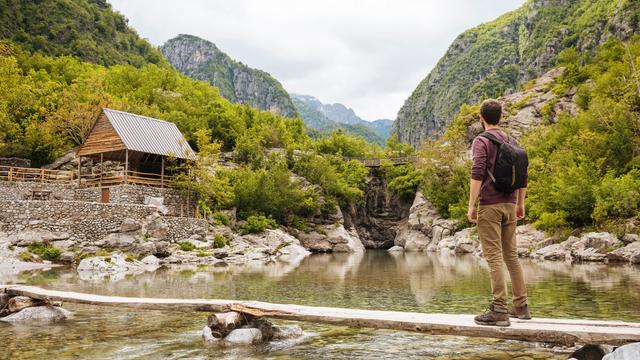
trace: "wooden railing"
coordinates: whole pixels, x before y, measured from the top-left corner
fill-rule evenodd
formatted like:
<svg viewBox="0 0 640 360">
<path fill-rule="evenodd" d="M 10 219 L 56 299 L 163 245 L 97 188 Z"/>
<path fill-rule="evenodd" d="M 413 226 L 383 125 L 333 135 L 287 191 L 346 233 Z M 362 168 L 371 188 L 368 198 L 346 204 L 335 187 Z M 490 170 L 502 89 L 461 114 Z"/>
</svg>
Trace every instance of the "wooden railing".
<svg viewBox="0 0 640 360">
<path fill-rule="evenodd" d="M 56 170 L 52 170 L 40 168 L 28 168 L 8 166 L 0 166 L 0 180 L 9 181 L 19 181 L 47 183 L 63 183 L 67 184 L 78 178 L 73 171 Z"/>
<path fill-rule="evenodd" d="M 123 184 L 129 184 L 160 187 L 171 187 L 172 183 L 173 177 L 159 174 L 141 172 L 128 170 L 125 177 L 125 171 L 102 173 L 86 174 L 82 174 L 79 185 L 85 187 L 109 186 Z M 52 170 L 40 168 L 28 168 L 8 166 L 0 166 L 0 181 L 29 182 L 66 184 L 78 184 L 78 177 L 77 172 L 73 171 L 57 170 Z"/>
<path fill-rule="evenodd" d="M 81 178 L 81 186 L 87 187 L 108 186 L 123 184 L 128 184 L 159 187 L 171 187 L 172 185 L 173 177 L 159 174 L 141 172 L 129 170 L 126 173 L 123 171 L 116 173 L 83 174 Z"/>
<path fill-rule="evenodd" d="M 416 157 L 412 156 L 405 157 L 385 158 L 366 158 L 346 157 L 342 158 L 346 161 L 354 160 L 358 161 L 362 163 L 367 167 L 380 167 L 384 161 L 390 161 L 394 165 L 400 165 L 409 163 L 413 163 L 416 161 Z"/>
</svg>

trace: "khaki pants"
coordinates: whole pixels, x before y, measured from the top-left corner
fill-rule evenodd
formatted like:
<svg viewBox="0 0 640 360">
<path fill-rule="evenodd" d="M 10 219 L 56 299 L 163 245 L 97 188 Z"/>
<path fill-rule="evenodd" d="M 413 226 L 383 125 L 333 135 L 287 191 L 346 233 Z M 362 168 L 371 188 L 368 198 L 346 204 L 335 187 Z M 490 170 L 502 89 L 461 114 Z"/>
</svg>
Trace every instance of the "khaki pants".
<svg viewBox="0 0 640 360">
<path fill-rule="evenodd" d="M 507 293 L 503 265 L 507 267 L 511 280 L 514 306 L 524 306 L 527 302 L 527 294 L 523 271 L 518 258 L 515 232 L 517 224 L 516 205 L 509 203 L 501 203 L 497 204 L 479 206 L 477 229 L 484 257 L 489 265 L 493 300 L 494 305 L 506 307 L 507 303 Z"/>
</svg>

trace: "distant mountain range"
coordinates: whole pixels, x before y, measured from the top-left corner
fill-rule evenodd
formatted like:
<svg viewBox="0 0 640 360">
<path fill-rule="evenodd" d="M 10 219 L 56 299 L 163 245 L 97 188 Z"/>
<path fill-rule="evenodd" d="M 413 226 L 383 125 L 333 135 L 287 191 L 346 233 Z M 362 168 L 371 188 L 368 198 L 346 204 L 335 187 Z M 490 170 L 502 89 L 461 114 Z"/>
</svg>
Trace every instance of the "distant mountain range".
<svg viewBox="0 0 640 360">
<path fill-rule="evenodd" d="M 270 110 L 287 117 L 296 117 L 298 114 L 288 94 L 279 82 L 269 74 L 261 70 L 251 68 L 244 64 L 233 59 L 228 55 L 220 50 L 214 43 L 191 35 L 182 34 L 169 40 L 161 46 L 160 50 L 174 67 L 183 74 L 198 80 L 203 80 L 218 88 L 222 96 L 231 101 L 249 104 L 262 110 Z"/>
<path fill-rule="evenodd" d="M 367 121 L 357 116 L 353 110 L 340 103 L 329 104 L 325 104 L 313 96 L 309 95 L 293 94 L 292 92 L 291 96 L 294 105 L 307 126 L 321 132 L 328 132 L 337 129 L 342 129 L 347 132 L 360 136 L 371 142 L 383 145 L 390 134 L 393 125 L 393 121 L 388 119 L 383 119 L 372 121 Z"/>
</svg>

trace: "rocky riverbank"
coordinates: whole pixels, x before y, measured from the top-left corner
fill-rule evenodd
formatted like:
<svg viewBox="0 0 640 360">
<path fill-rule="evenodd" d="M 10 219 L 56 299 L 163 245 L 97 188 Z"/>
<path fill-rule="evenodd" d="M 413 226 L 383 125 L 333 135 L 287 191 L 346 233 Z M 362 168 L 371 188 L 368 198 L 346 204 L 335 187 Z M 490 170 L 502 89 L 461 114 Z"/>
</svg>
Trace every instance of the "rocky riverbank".
<svg viewBox="0 0 640 360">
<path fill-rule="evenodd" d="M 553 236 L 547 236 L 544 232 L 537 230 L 530 224 L 517 226 L 518 253 L 520 257 L 529 257 L 539 260 L 582 262 L 629 263 L 640 264 L 640 236 L 636 233 L 630 231 L 621 237 L 605 232 L 589 232 L 571 236 L 566 241 Z M 390 251 L 442 251 L 460 254 L 470 253 L 481 256 L 480 244 L 474 227 L 456 231 L 458 224 L 454 221 L 441 218 L 431 204 L 422 194 L 418 193 L 410 210 L 409 217 L 401 223 L 394 244 Z"/>
</svg>

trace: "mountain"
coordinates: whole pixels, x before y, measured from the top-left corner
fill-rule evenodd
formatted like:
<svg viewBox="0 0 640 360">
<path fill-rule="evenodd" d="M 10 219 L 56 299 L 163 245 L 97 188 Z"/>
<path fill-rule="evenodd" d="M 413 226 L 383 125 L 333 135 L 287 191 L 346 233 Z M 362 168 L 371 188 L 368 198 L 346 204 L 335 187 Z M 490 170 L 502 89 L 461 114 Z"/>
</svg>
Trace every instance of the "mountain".
<svg viewBox="0 0 640 360">
<path fill-rule="evenodd" d="M 310 95 L 290 94 L 298 112 L 304 120 L 306 125 L 313 129 L 323 132 L 328 132 L 339 128 L 351 133 L 362 137 L 373 143 L 384 145 L 391 132 L 393 121 L 388 119 L 382 119 L 371 122 L 364 120 L 355 114 L 354 110 L 340 103 L 328 104 L 324 104 L 318 99 Z"/>
<path fill-rule="evenodd" d="M 112 9 L 110 4 L 103 0 L 50 0 L 44 1 L 22 0 L 0 0 L 0 38 L 9 40 L 20 45 L 24 49 L 53 56 L 70 55 L 86 61 L 103 65 L 128 64 L 138 67 L 148 63 L 167 64 L 160 52 L 129 27 L 127 19 Z"/>
<path fill-rule="evenodd" d="M 192 78 L 205 81 L 217 87 L 221 95 L 231 101 L 250 105 L 260 109 L 273 111 L 287 117 L 294 117 L 298 115 L 289 95 L 278 81 L 269 74 L 263 71 L 251 68 L 246 65 L 234 60 L 211 42 L 195 36 L 182 34 L 167 41 L 161 48 L 162 52 L 173 66 L 179 71 Z"/>
<path fill-rule="evenodd" d="M 435 67 L 413 92 L 399 111 L 394 129 L 400 140 L 418 146 L 422 139 L 441 132 L 463 103 L 472 103 L 487 97 L 497 97 L 516 91 L 523 82 L 536 78 L 556 65 L 556 57 L 565 48 L 575 48 L 581 52 L 591 52 L 613 35 L 624 40 L 632 36 L 639 29 L 640 0 L 529 0 L 517 10 L 505 14 L 496 19 L 466 31 L 457 37 Z"/>
</svg>

